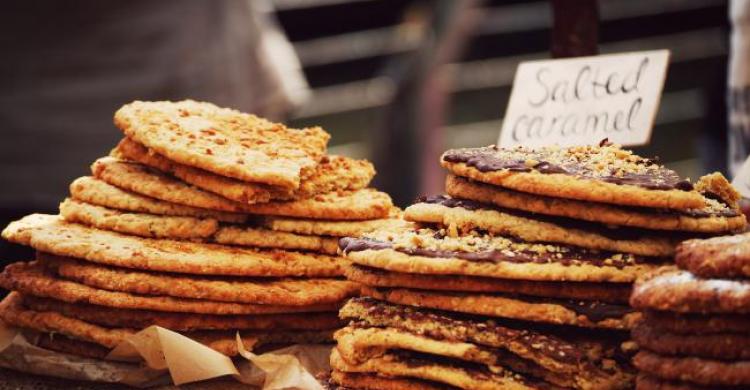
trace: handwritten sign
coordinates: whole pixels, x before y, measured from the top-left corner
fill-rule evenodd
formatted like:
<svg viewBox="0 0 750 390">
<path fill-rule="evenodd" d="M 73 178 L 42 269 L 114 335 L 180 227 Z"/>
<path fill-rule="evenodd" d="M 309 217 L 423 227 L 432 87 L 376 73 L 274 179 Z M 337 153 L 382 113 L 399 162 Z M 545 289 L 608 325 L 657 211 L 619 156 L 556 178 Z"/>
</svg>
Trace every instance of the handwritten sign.
<svg viewBox="0 0 750 390">
<path fill-rule="evenodd" d="M 534 147 L 555 144 L 562 146 L 595 144 L 606 138 L 613 142 L 628 146 L 648 144 L 663 87 L 669 55 L 669 50 L 658 50 L 598 56 L 524 62 L 518 67 L 498 144 L 504 147 L 520 145 Z"/>
<path fill-rule="evenodd" d="M 737 190 L 744 198 L 750 198 L 750 156 L 742 165 L 736 175 L 732 182 L 732 184 Z"/>
</svg>

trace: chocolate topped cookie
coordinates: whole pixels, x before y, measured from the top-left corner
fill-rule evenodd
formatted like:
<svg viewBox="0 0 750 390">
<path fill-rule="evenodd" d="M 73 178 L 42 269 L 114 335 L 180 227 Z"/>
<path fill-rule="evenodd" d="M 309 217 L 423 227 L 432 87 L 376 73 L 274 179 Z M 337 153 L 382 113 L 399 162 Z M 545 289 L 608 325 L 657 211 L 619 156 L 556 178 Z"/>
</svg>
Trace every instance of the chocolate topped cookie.
<svg viewBox="0 0 750 390">
<path fill-rule="evenodd" d="M 625 206 L 533 194 L 487 184 L 454 175 L 448 175 L 446 182 L 446 192 L 453 197 L 472 200 L 509 209 L 521 210 L 532 213 L 614 225 L 658 230 L 679 231 L 716 234 L 742 231 L 746 226 L 746 219 L 740 211 L 736 202 L 728 199 L 704 196 L 704 206 L 697 208 L 674 210 Z M 708 177 L 702 177 L 695 186 L 702 188 L 709 186 L 700 185 L 706 182 L 716 182 Z M 731 189 L 730 184 L 723 179 L 726 188 Z M 721 187 L 716 185 L 711 187 Z"/>
<path fill-rule="evenodd" d="M 487 183 L 529 193 L 564 198 L 633 206 L 676 209 L 699 208 L 704 204 L 703 197 L 695 190 L 690 182 L 653 160 L 638 156 L 615 145 L 602 146 L 550 147 L 535 149 L 520 147 L 505 149 L 493 146 L 480 148 L 448 150 L 441 158 L 442 165 L 454 174 Z"/>
<path fill-rule="evenodd" d="M 647 256 L 673 256 L 679 237 L 671 237 L 652 231 L 594 223 L 570 218 L 540 215 L 525 211 L 505 208 L 470 200 L 451 197 L 446 195 L 419 198 L 418 202 L 408 207 L 405 211 L 404 218 L 410 221 L 437 224 L 445 226 L 454 225 L 464 233 L 475 229 L 487 231 L 493 234 L 510 236 L 528 242 L 542 242 L 566 244 L 585 248 L 608 251 L 623 252 Z"/>
<path fill-rule="evenodd" d="M 397 272 L 440 275 L 464 275 L 511 279 L 546 281 L 631 282 L 638 276 L 657 267 L 662 258 L 648 258 L 630 254 L 589 250 L 570 246 L 523 242 L 504 237 L 478 233 L 461 236 L 451 229 L 437 229 L 424 228 L 395 231 L 379 231 L 367 234 L 361 238 L 344 238 L 339 241 L 340 248 L 346 257 L 357 264 Z"/>
</svg>

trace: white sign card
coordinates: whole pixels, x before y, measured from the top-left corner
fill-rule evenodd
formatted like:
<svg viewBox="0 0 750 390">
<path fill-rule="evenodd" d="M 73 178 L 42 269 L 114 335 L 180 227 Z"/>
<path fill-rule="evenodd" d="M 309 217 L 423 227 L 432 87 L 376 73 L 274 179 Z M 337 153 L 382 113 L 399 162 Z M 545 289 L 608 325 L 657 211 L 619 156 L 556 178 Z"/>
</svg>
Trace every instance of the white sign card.
<svg viewBox="0 0 750 390">
<path fill-rule="evenodd" d="M 649 142 L 664 83 L 669 57 L 669 50 L 657 50 L 597 56 L 523 62 L 518 67 L 498 144 L 503 147 L 523 146 L 534 147 L 556 144 L 562 146 L 598 144 L 603 138 L 625 146 L 643 145 Z"/>
<path fill-rule="evenodd" d="M 750 198 L 750 156 L 742 165 L 731 183 L 744 198 Z"/>
</svg>

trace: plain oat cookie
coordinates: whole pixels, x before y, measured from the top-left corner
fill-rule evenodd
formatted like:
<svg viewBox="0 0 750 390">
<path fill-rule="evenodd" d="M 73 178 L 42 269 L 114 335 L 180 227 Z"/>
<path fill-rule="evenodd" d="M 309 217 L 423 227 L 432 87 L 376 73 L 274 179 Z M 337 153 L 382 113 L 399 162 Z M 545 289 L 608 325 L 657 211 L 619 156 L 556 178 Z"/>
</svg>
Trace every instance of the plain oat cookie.
<svg viewBox="0 0 750 390">
<path fill-rule="evenodd" d="M 222 222 L 237 223 L 245 223 L 248 219 L 248 215 L 236 213 L 218 211 L 188 206 L 169 202 L 123 190 L 106 182 L 86 175 L 77 179 L 71 183 L 70 188 L 71 197 L 76 200 L 90 204 L 118 210 L 159 215 L 177 216 L 214 219 Z"/>
<path fill-rule="evenodd" d="M 289 306 L 307 306 L 323 304 L 335 304 L 359 293 L 360 286 L 355 282 L 346 280 L 322 278 L 316 279 L 308 278 L 304 279 L 292 278 L 249 279 L 235 278 L 154 273 L 123 268 L 103 266 L 95 263 L 55 256 L 43 253 L 37 253 L 37 259 L 46 267 L 53 269 L 60 277 L 92 287 L 105 290 L 126 292 L 142 296 L 146 295 L 167 296 L 225 302 L 233 302 Z"/>
<path fill-rule="evenodd" d="M 346 261 L 337 257 L 298 252 L 241 248 L 202 243 L 145 238 L 125 235 L 113 232 L 94 229 L 81 225 L 69 223 L 54 215 L 33 214 L 10 224 L 2 233 L 2 237 L 12 242 L 30 246 L 38 251 L 85 260 L 97 263 L 134 269 L 207 275 L 261 276 L 266 277 L 330 277 L 342 275 Z"/>
<path fill-rule="evenodd" d="M 190 217 L 154 215 L 142 213 L 133 213 L 120 211 L 86 203 L 68 198 L 60 204 L 60 214 L 66 221 L 88 225 L 99 229 L 108 230 L 144 237 L 157 238 L 200 240 L 207 239 L 217 232 L 219 225 L 217 221 L 212 219 L 203 219 Z"/>
<path fill-rule="evenodd" d="M 127 136 L 173 161 L 244 181 L 264 183 L 287 188 L 299 188 L 301 179 L 309 176 L 325 153 L 330 135 L 318 127 L 299 130 L 290 128 L 255 116 L 230 109 L 218 107 L 209 103 L 186 100 L 178 102 L 149 102 L 135 101 L 120 108 L 115 114 L 114 122 Z"/>
</svg>

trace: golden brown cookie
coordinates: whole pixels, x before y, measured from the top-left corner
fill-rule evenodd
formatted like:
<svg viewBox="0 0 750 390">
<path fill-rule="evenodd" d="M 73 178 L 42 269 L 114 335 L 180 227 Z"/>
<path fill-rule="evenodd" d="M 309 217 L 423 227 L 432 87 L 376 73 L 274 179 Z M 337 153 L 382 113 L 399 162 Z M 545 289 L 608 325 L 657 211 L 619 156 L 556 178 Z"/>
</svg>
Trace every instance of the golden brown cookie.
<svg viewBox="0 0 750 390">
<path fill-rule="evenodd" d="M 121 292 L 104 290 L 56 277 L 50 273 L 45 272 L 44 268 L 39 264 L 33 263 L 16 263 L 6 266 L 4 271 L 0 275 L 0 286 L 8 290 L 17 291 L 23 294 L 56 299 L 72 303 L 86 303 L 124 309 L 152 310 L 157 311 L 212 314 L 222 315 L 241 314 L 267 314 L 305 312 L 324 312 L 334 310 L 338 307 L 337 303 L 326 303 L 307 306 L 295 306 L 249 303 L 222 302 L 171 297 L 167 296 L 145 296 Z"/>
<path fill-rule="evenodd" d="M 430 381 L 401 377 L 380 376 L 375 374 L 351 373 L 333 370 L 330 375 L 329 390 L 346 390 L 350 389 L 369 390 L 459 390 L 455 387 Z"/>
<path fill-rule="evenodd" d="M 641 373 L 637 376 L 636 383 L 636 390 L 741 390 L 745 387 L 736 386 L 704 386 L 687 382 L 664 380 L 648 374 Z"/>
<path fill-rule="evenodd" d="M 351 320 L 350 325 L 356 327 L 392 328 L 441 340 L 470 343 L 492 348 L 503 349 L 524 359 L 532 361 L 551 370 L 562 372 L 573 372 L 589 366 L 593 369 L 615 366 L 617 362 L 612 360 L 625 353 L 618 344 L 626 338 L 626 334 L 619 336 L 608 330 L 604 338 L 596 336 L 593 330 L 564 327 L 545 326 L 497 318 L 473 316 L 469 317 L 460 313 L 434 310 L 428 308 L 400 305 L 377 300 L 367 297 L 350 299 L 341 309 L 340 316 L 344 319 Z"/>
<path fill-rule="evenodd" d="M 327 220 L 365 220 L 386 218 L 394 207 L 391 198 L 386 194 L 371 188 L 367 188 L 354 191 L 343 191 L 317 195 L 312 198 L 292 201 L 275 201 L 264 203 L 244 206 L 244 211 L 253 214 Z"/>
<path fill-rule="evenodd" d="M 62 353 L 98 359 L 105 359 L 109 352 L 109 349 L 97 344 L 81 340 L 74 339 L 61 334 L 49 333 L 41 333 L 30 340 L 30 343 L 44 349 L 50 350 Z"/>
<path fill-rule="evenodd" d="M 418 202 L 408 207 L 404 215 L 406 220 L 424 223 L 434 223 L 446 226 L 455 225 L 459 230 L 466 232 L 477 229 L 499 235 L 513 237 L 525 242 L 537 242 L 558 243 L 599 250 L 629 253 L 646 256 L 673 256 L 678 239 L 658 235 L 654 232 L 613 227 L 571 219 L 538 215 L 516 210 L 505 209 L 477 202 L 441 195 L 420 198 Z"/>
<path fill-rule="evenodd" d="M 192 207 L 168 202 L 126 191 L 90 176 L 85 176 L 77 179 L 71 183 L 70 188 L 71 197 L 78 201 L 113 209 L 138 213 L 213 219 L 223 222 L 234 223 L 246 223 L 250 217 L 246 214 L 224 212 Z"/>
<path fill-rule="evenodd" d="M 55 256 L 39 252 L 36 258 L 47 267 L 52 268 L 63 278 L 100 289 L 126 292 L 139 295 L 169 296 L 213 301 L 292 306 L 305 306 L 340 302 L 349 297 L 358 295 L 360 287 L 357 283 L 338 279 L 294 279 L 290 278 L 278 279 L 256 279 L 173 274 L 144 272 L 123 268 L 108 267 L 93 263 Z"/>
<path fill-rule="evenodd" d="M 694 190 L 691 183 L 655 161 L 638 156 L 615 145 L 599 146 L 547 147 L 534 150 L 522 147 L 508 149 L 489 147 L 448 150 L 441 158 L 441 165 L 456 175 L 522 192 L 552 197 L 621 205 L 657 208 L 686 209 L 703 207 L 703 196 Z"/>
<path fill-rule="evenodd" d="M 535 382 L 509 371 L 492 372 L 488 368 L 478 365 L 469 365 L 446 359 L 437 359 L 405 352 L 397 353 L 387 353 L 380 357 L 372 359 L 360 364 L 353 364 L 348 361 L 348 356 L 342 355 L 341 351 L 335 348 L 331 356 L 331 365 L 334 370 L 351 373 L 376 373 L 387 376 L 406 377 L 432 381 L 450 385 L 465 389 L 472 389 L 481 390 L 490 389 L 494 390 L 499 388 L 513 390 L 539 389 Z M 544 383 L 551 389 L 559 389 L 559 387 Z"/>
<path fill-rule="evenodd" d="M 363 295 L 398 304 L 480 315 L 554 324 L 594 328 L 619 329 L 631 329 L 641 318 L 641 314 L 627 306 L 591 301 L 581 301 L 545 299 L 508 295 L 444 292 L 421 290 L 375 288 L 364 286 L 362 290 Z"/>
<path fill-rule="evenodd" d="M 644 320 L 648 322 L 650 326 L 657 328 L 663 331 L 681 334 L 705 334 L 729 332 L 736 333 L 750 334 L 750 315 L 734 314 L 716 314 L 708 315 L 685 313 L 679 313 L 664 311 L 644 310 Z"/>
<path fill-rule="evenodd" d="M 638 276 L 656 268 L 663 258 L 647 258 L 630 254 L 594 251 L 570 246 L 521 242 L 500 236 L 478 233 L 470 235 L 460 235 L 450 229 L 439 229 L 424 228 L 396 231 L 378 231 L 366 234 L 361 238 L 344 238 L 339 241 L 340 248 L 347 258 L 357 264 L 395 272 L 437 275 L 460 275 L 540 281 L 605 282 L 625 283 L 634 281 Z"/>
<path fill-rule="evenodd" d="M 635 355 L 633 362 L 638 369 L 648 374 L 667 380 L 689 382 L 707 386 L 729 386 L 750 385 L 750 361 L 724 361 L 693 357 L 673 357 L 663 356 L 646 350 L 642 350 Z"/>
<path fill-rule="evenodd" d="M 446 192 L 453 197 L 472 200 L 510 209 L 516 209 L 529 212 L 614 225 L 660 230 L 671 230 L 708 233 L 724 233 L 742 231 L 746 226 L 745 216 L 738 211 L 720 201 L 705 197 L 705 207 L 678 212 L 620 206 L 529 194 L 471 181 L 454 175 L 449 175 L 446 180 Z"/>
<path fill-rule="evenodd" d="M 264 248 L 276 248 L 317 252 L 336 256 L 338 249 L 338 239 L 334 237 L 330 237 L 310 235 L 304 235 L 259 228 L 240 226 L 227 225 L 220 227 L 212 239 L 218 244 L 233 245 Z"/>
<path fill-rule="evenodd" d="M 218 221 L 211 219 L 202 219 L 190 217 L 168 216 L 125 212 L 94 205 L 82 202 L 68 198 L 60 204 L 60 215 L 68 222 L 84 224 L 99 229 L 150 238 L 159 238 L 197 240 L 204 240 L 214 235 L 219 228 Z"/>
<path fill-rule="evenodd" d="M 605 370 L 582 361 L 581 366 L 559 368 L 544 366 L 535 361 L 523 359 L 503 349 L 488 348 L 471 342 L 438 339 L 393 328 L 363 328 L 349 326 L 338 331 L 333 335 L 337 342 L 337 349 L 349 358 L 349 363 L 360 364 L 372 359 L 380 357 L 384 352 L 403 350 L 438 356 L 443 359 L 454 359 L 492 367 L 501 367 L 538 378 L 562 387 L 575 387 L 605 389 L 619 388 L 633 380 L 632 376 L 624 372 L 621 367 L 614 365 Z"/>
<path fill-rule="evenodd" d="M 637 325 L 632 330 L 633 340 L 642 348 L 664 355 L 679 356 L 692 356 L 726 360 L 750 360 L 750 335 L 732 333 L 692 334 L 680 334 L 667 332 L 653 326 L 645 321 Z"/>
<path fill-rule="evenodd" d="M 520 294 L 530 296 L 563 298 L 579 300 L 596 300 L 605 302 L 627 304 L 632 288 L 631 284 L 625 283 L 563 282 L 540 282 L 479 277 L 475 276 L 449 275 L 436 275 L 390 272 L 375 268 L 353 265 L 345 268 L 345 273 L 348 279 L 362 284 L 377 287 L 402 287 L 414 289 L 450 291 Z"/>
<path fill-rule="evenodd" d="M 172 203 L 198 208 L 229 212 L 244 212 L 243 204 L 225 198 L 190 185 L 175 178 L 138 163 L 107 157 L 96 160 L 91 167 L 93 176 L 109 184 L 130 192 Z"/>
<path fill-rule="evenodd" d="M 109 153 L 112 157 L 123 160 L 133 161 L 176 177 L 185 182 L 196 187 L 234 201 L 246 204 L 250 204 L 269 201 L 273 199 L 286 199 L 291 197 L 293 189 L 274 186 L 262 183 L 242 181 L 231 177 L 222 176 L 202 169 L 174 162 L 134 141 L 126 137 Z"/>
<path fill-rule="evenodd" d="M 65 316 L 57 312 L 38 312 L 22 307 L 21 298 L 17 293 L 10 293 L 0 304 L 0 320 L 10 325 L 42 332 L 53 333 L 58 333 L 71 338 L 97 344 L 109 349 L 113 348 L 133 335 L 138 330 L 125 328 L 109 328 L 96 325 L 77 319 Z M 240 331 L 240 339 L 248 351 L 263 344 L 278 343 L 312 343 L 329 342 L 331 338 L 331 331 L 307 331 L 296 330 L 292 331 L 261 332 L 255 331 Z M 199 331 L 182 333 L 186 336 L 231 357 L 237 355 L 237 331 Z"/>
<path fill-rule="evenodd" d="M 279 277 L 288 276 L 329 277 L 342 275 L 346 261 L 339 258 L 307 253 L 273 250 L 257 250 L 202 243 L 143 238 L 94 229 L 81 225 L 69 223 L 54 215 L 34 214 L 12 223 L 2 232 L 2 236 L 9 241 L 30 246 L 39 251 L 61 256 L 83 259 L 97 263 L 135 269 L 208 275 L 222 275 Z"/>
<path fill-rule="evenodd" d="M 665 267 L 646 276 L 635 284 L 630 302 L 633 307 L 640 309 L 660 310 L 684 313 L 709 313 L 750 314 L 750 281 L 742 280 L 701 279 L 686 271 L 678 270 L 673 267 Z"/>
<path fill-rule="evenodd" d="M 406 228 L 413 225 L 400 218 L 401 211 L 394 207 L 390 212 L 388 218 L 357 221 L 332 221 L 272 216 L 265 216 L 260 223 L 265 227 L 272 230 L 299 234 L 341 237 L 357 237 L 363 234 L 377 230 Z"/>
<path fill-rule="evenodd" d="M 221 108 L 209 103 L 187 100 L 178 102 L 147 102 L 135 101 L 120 108 L 115 114 L 115 124 L 130 138 L 175 162 L 210 171 L 219 175 L 247 181 L 263 183 L 288 188 L 297 188 L 302 178 L 309 176 L 325 153 L 330 135 L 320 128 L 294 129 L 251 115 L 225 108 Z"/>
<path fill-rule="evenodd" d="M 58 312 L 65 316 L 79 319 L 90 323 L 108 327 L 122 327 L 139 329 L 154 325 L 161 326 L 176 331 L 209 330 L 235 330 L 239 329 L 258 330 L 290 329 L 313 330 L 322 330 L 339 328 L 342 325 L 335 312 L 303 313 L 286 313 L 251 315 L 224 315 L 153 311 L 149 310 L 121 309 L 78 302 L 70 303 L 53 299 L 23 295 L 23 304 L 30 309 L 39 312 Z"/>
<path fill-rule="evenodd" d="M 367 187 L 375 173 L 374 168 L 371 163 L 365 160 L 357 160 L 341 156 L 324 156 L 310 177 L 302 181 L 296 191 L 257 183 L 248 182 L 218 175 L 211 172 L 177 163 L 170 160 L 125 137 L 112 152 L 113 156 L 135 161 L 173 175 L 190 184 L 238 202 L 250 204 L 266 202 L 272 199 L 280 200 L 301 199 L 308 198 L 318 194 L 338 191 L 355 190 Z"/>
<path fill-rule="evenodd" d="M 679 267 L 687 270 L 696 275 L 706 278 L 750 278 L 750 232 L 739 235 L 717 237 L 706 239 L 697 239 L 685 241 L 678 247 L 675 261 Z"/>
</svg>

